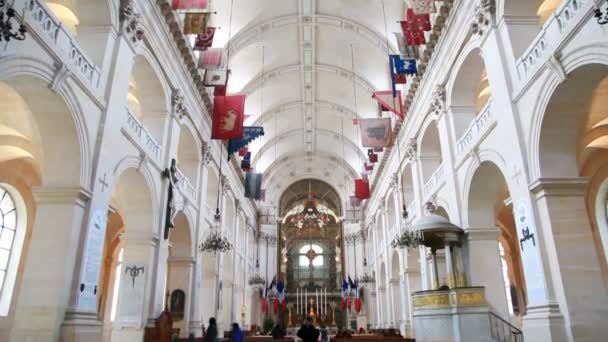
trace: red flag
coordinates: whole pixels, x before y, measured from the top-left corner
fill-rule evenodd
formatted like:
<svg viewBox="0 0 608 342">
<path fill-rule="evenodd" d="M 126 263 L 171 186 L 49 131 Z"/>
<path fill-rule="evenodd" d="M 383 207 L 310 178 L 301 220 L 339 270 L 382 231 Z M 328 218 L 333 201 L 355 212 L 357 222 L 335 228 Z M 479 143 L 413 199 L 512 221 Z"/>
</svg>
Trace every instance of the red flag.
<svg viewBox="0 0 608 342">
<path fill-rule="evenodd" d="M 203 34 L 207 32 L 207 24 L 209 17 L 209 12 L 192 12 L 190 13 L 186 13 L 184 19 L 183 34 Z"/>
<path fill-rule="evenodd" d="M 367 180 L 361 179 L 356 179 L 355 182 L 355 196 L 360 199 L 365 200 L 363 199 L 368 199 L 370 196 L 370 192 L 369 183 Z"/>
<path fill-rule="evenodd" d="M 364 164 L 364 170 L 367 171 L 372 171 L 373 169 L 373 164 L 371 163 L 368 164 L 366 161 Z"/>
<path fill-rule="evenodd" d="M 344 297 L 341 297 L 341 306 L 344 311 L 346 304 Z"/>
<path fill-rule="evenodd" d="M 287 308 L 287 304 L 285 300 L 283 300 L 281 304 L 281 311 L 285 311 Z"/>
<path fill-rule="evenodd" d="M 205 9 L 207 8 L 208 2 L 207 0 L 173 0 L 173 10 L 178 10 Z"/>
<path fill-rule="evenodd" d="M 352 298 L 349 297 L 347 301 L 347 306 L 349 311 L 351 311 Z"/>
<path fill-rule="evenodd" d="M 214 97 L 214 109 L 212 131 L 212 139 L 220 140 L 239 139 L 243 137 L 243 127 L 244 113 L 245 95 L 235 95 L 231 96 L 218 96 Z"/>
<path fill-rule="evenodd" d="M 413 9 L 408 9 L 406 15 L 408 22 L 412 22 L 420 31 L 427 31 L 427 32 L 432 30 L 432 25 L 430 19 L 430 15 L 428 14 L 415 14 Z"/>
<path fill-rule="evenodd" d="M 361 310 L 362 305 L 361 300 L 360 298 L 356 298 L 355 301 L 355 309 L 358 314 Z"/>
<path fill-rule="evenodd" d="M 262 299 L 261 305 L 262 307 L 262 312 L 265 313 L 267 312 L 268 306 L 267 302 L 265 297 L 263 298 Z"/>
<path fill-rule="evenodd" d="M 276 315 L 277 311 L 278 313 L 279 303 L 277 298 L 276 298 L 274 298 L 273 303 L 273 309 Z"/>
<path fill-rule="evenodd" d="M 200 52 L 198 63 L 198 68 L 207 70 L 212 69 L 224 69 L 224 60 L 225 62 L 224 53 L 224 49 L 218 48 L 210 48 Z"/>
<path fill-rule="evenodd" d="M 358 125 L 358 121 L 360 121 L 356 118 L 354 119 L 353 120 L 353 125 L 356 125 L 354 126 Z"/>
<path fill-rule="evenodd" d="M 417 25 L 410 21 L 401 21 L 401 27 L 406 41 L 408 45 L 422 45 L 426 44 L 426 40 L 424 35 L 424 31 L 420 29 Z"/>
<path fill-rule="evenodd" d="M 247 155 L 248 151 L 248 147 L 245 147 L 241 149 L 238 153 L 240 157 L 245 157 Z"/>
<path fill-rule="evenodd" d="M 214 27 L 207 27 L 206 33 L 202 34 L 200 34 L 196 37 L 194 47 L 193 45 L 193 50 L 196 51 L 204 51 L 211 47 L 213 43 L 214 35 L 216 28 Z"/>
</svg>

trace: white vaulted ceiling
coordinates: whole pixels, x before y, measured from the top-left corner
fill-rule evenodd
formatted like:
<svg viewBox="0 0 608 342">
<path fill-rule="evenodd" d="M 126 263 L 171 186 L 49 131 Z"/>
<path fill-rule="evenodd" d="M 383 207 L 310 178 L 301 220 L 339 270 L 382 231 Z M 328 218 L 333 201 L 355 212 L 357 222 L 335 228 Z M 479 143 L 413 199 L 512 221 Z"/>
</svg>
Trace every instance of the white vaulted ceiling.
<svg viewBox="0 0 608 342">
<path fill-rule="evenodd" d="M 361 144 L 357 128 L 352 122 L 357 110 L 359 117 L 378 117 L 378 107 L 371 97 L 373 90 L 388 90 L 390 86 L 387 51 L 387 32 L 390 52 L 396 52 L 396 44 L 392 32 L 398 31 L 404 8 L 403 0 L 384 0 L 384 14 L 382 0 L 211 0 L 211 9 L 218 13 L 212 16 L 212 25 L 222 27 L 216 34 L 214 47 L 230 47 L 229 67 L 232 71 L 227 93 L 247 93 L 246 114 L 251 115 L 244 125 L 260 125 L 265 127 L 265 136 L 251 144 L 252 165 L 257 172 L 263 172 L 267 201 L 276 202 L 282 190 L 297 180 L 307 178 L 320 178 L 333 186 L 343 195 L 349 196 L 353 190 L 353 180 L 361 169 L 366 153 Z M 351 44 L 354 52 L 355 71 L 353 76 Z M 265 52 L 262 64 L 262 46 Z"/>
</svg>

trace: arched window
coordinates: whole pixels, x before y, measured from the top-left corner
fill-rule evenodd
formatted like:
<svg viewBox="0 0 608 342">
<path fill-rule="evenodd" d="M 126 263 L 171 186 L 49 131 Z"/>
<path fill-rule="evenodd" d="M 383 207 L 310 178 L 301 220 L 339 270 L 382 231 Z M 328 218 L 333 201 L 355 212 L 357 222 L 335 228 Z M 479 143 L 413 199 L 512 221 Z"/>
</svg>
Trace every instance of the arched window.
<svg viewBox="0 0 608 342">
<path fill-rule="evenodd" d="M 314 244 L 312 245 L 306 245 L 300 248 L 299 253 L 300 254 L 299 259 L 299 266 L 304 267 L 308 267 L 310 263 L 309 258 L 313 257 L 312 265 L 316 267 L 323 266 L 324 262 L 323 254 L 323 249 L 319 246 Z"/>
<path fill-rule="evenodd" d="M 9 311 L 17 274 L 25 232 L 26 222 L 25 205 L 17 190 L 11 186 L 6 184 L 0 184 L 0 316 L 7 316 Z"/>
</svg>

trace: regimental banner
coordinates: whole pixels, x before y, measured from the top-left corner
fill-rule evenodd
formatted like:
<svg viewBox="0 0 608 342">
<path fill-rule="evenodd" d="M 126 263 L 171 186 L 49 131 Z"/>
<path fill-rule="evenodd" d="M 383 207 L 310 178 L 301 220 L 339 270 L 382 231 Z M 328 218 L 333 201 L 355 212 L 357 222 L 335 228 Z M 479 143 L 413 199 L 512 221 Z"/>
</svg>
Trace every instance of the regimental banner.
<svg viewBox="0 0 608 342">
<path fill-rule="evenodd" d="M 196 10 L 206 10 L 208 6 L 208 0 L 173 0 L 173 7 L 172 5 L 173 10 L 179 11 Z"/>
<path fill-rule="evenodd" d="M 246 173 L 245 186 L 245 197 L 258 200 L 261 198 L 261 187 L 263 174 L 259 173 L 254 173 L 250 172 Z"/>
<path fill-rule="evenodd" d="M 355 197 L 356 197 L 361 200 L 367 199 L 371 196 L 370 195 L 369 181 L 364 179 L 356 179 L 355 182 Z"/>
<path fill-rule="evenodd" d="M 212 139 L 220 140 L 237 139 L 243 138 L 243 127 L 244 115 L 245 95 L 235 95 L 231 96 L 214 96 L 214 109 L 212 131 Z"/>
<path fill-rule="evenodd" d="M 243 137 L 240 139 L 231 139 L 228 144 L 228 160 L 231 155 L 237 152 L 253 141 L 259 137 L 264 135 L 264 128 L 260 126 L 251 126 L 249 127 L 243 127 Z"/>
<path fill-rule="evenodd" d="M 204 83 L 205 87 L 225 87 L 227 84 L 230 70 L 206 70 L 205 74 Z M 221 96 L 225 95 L 225 90 L 224 92 Z M 216 96 L 221 94 L 213 94 Z"/>
<path fill-rule="evenodd" d="M 205 34 L 207 31 L 207 24 L 209 17 L 210 13 L 206 12 L 189 12 L 185 14 L 184 20 L 183 33 L 186 34 Z"/>
<path fill-rule="evenodd" d="M 403 33 L 401 32 L 393 32 L 394 35 L 398 44 L 398 48 L 402 57 L 412 59 L 420 59 L 420 50 L 418 46 L 408 44 Z"/>
<path fill-rule="evenodd" d="M 404 114 L 402 102 L 401 91 L 396 91 L 396 97 L 393 96 L 393 92 L 389 90 L 390 91 L 379 91 L 373 92 L 372 98 L 376 100 L 380 107 L 381 111 L 390 111 L 394 113 L 402 120 L 404 119 Z"/>
<path fill-rule="evenodd" d="M 195 51 L 205 51 L 211 47 L 213 43 L 214 36 L 216 29 L 216 27 L 207 27 L 206 32 L 197 36 L 196 35 L 195 43 L 193 47 L 194 52 Z"/>
<path fill-rule="evenodd" d="M 376 118 L 374 119 L 360 119 L 360 123 L 362 143 L 363 147 L 370 148 L 382 148 L 390 146 L 392 142 L 391 122 L 390 118 Z"/>
<path fill-rule="evenodd" d="M 414 13 L 418 15 L 423 14 L 431 14 L 436 13 L 436 9 L 435 2 L 437 0 L 409 0 L 408 3 L 409 7 L 411 7 Z"/>
<path fill-rule="evenodd" d="M 222 48 L 210 48 L 204 51 L 201 51 L 198 61 L 198 69 L 212 70 L 225 69 L 225 50 Z"/>
</svg>

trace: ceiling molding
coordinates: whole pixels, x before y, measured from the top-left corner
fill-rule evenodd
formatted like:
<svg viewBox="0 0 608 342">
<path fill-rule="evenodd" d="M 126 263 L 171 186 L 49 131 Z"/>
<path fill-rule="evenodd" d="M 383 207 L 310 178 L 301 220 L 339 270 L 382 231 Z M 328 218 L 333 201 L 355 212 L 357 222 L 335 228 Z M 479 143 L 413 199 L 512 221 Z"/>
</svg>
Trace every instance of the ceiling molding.
<svg viewBox="0 0 608 342">
<path fill-rule="evenodd" d="M 255 153 L 251 163 L 254 167 L 258 163 L 260 158 L 264 155 L 270 147 L 274 146 L 275 141 L 284 139 L 289 136 L 297 134 L 304 134 L 305 130 L 301 128 L 286 131 L 274 136 L 263 143 Z M 350 148 L 351 151 L 355 151 L 358 157 L 363 160 L 367 157 L 362 149 L 350 139 L 344 136 L 345 146 L 346 147 Z M 338 136 L 341 141 L 342 137 L 337 133 L 333 131 L 321 128 L 317 128 L 315 131 L 316 135 L 323 135 Z"/>
<path fill-rule="evenodd" d="M 273 107 L 256 118 L 252 125 L 253 126 L 259 126 L 269 121 L 276 115 L 287 112 L 292 109 L 300 107 L 304 101 L 298 100 L 282 103 Z M 334 114 L 348 120 L 356 118 L 355 112 L 350 109 L 331 101 L 317 100 L 315 104 L 316 105 L 315 112 L 319 112 L 321 110 L 326 110 L 333 114 Z"/>
<path fill-rule="evenodd" d="M 260 22 L 250 24 L 244 27 L 224 46 L 230 46 L 230 55 L 235 56 L 243 49 L 250 45 L 261 41 L 264 33 L 270 30 L 282 29 L 288 26 L 294 26 L 303 24 L 311 18 L 301 17 L 299 13 L 274 18 Z M 356 21 L 337 16 L 325 14 L 314 14 L 314 26 L 337 28 L 353 34 L 359 38 L 363 38 L 386 54 L 387 46 L 387 40 L 385 36 L 378 32 Z M 397 48 L 389 43 L 389 48 L 392 53 L 398 53 Z"/>
<path fill-rule="evenodd" d="M 264 72 L 263 77 L 265 86 L 269 82 L 287 74 L 296 73 L 300 73 L 302 70 L 302 64 L 293 64 L 291 65 L 281 66 Z M 339 76 L 345 79 L 346 81 L 351 82 L 353 75 L 352 71 L 335 65 L 323 64 L 318 64 L 318 63 L 311 67 L 313 72 L 325 72 Z M 262 85 L 262 76 L 259 72 L 255 77 L 239 90 L 234 93 L 239 93 L 250 94 L 258 90 Z M 379 90 L 366 78 L 356 73 L 355 74 L 355 79 L 358 84 L 370 92 Z"/>
</svg>

